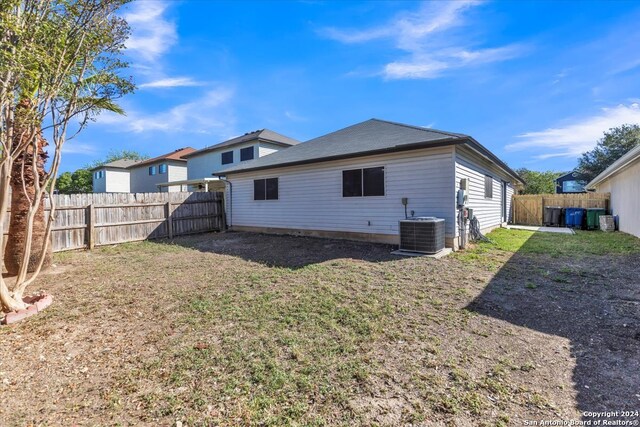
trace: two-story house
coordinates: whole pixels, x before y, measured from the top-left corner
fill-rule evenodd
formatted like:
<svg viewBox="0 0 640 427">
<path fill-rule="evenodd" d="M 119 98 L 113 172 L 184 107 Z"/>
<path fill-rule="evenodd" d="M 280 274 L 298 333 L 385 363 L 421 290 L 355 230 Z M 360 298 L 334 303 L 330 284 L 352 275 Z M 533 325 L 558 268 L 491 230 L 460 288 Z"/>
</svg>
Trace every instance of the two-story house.
<svg viewBox="0 0 640 427">
<path fill-rule="evenodd" d="M 165 191 L 180 191 L 184 189 L 179 186 L 161 187 L 157 185 L 169 181 L 179 181 L 187 179 L 187 161 L 182 157 L 196 150 L 190 147 L 186 147 L 154 158 L 140 161 L 126 160 L 119 160 L 99 166 L 93 169 L 93 192 L 97 193 L 108 192 L 126 192 L 139 193 Z"/>
<path fill-rule="evenodd" d="M 301 142 L 268 129 L 260 129 L 231 139 L 218 144 L 195 151 L 183 156 L 187 163 L 187 176 L 184 181 L 172 180 L 162 185 L 169 187 L 188 185 L 190 190 L 217 189 L 223 189 L 224 185 L 217 178 L 212 176 L 215 172 L 231 166 L 238 165 L 243 162 L 259 158 L 300 143 Z"/>
</svg>

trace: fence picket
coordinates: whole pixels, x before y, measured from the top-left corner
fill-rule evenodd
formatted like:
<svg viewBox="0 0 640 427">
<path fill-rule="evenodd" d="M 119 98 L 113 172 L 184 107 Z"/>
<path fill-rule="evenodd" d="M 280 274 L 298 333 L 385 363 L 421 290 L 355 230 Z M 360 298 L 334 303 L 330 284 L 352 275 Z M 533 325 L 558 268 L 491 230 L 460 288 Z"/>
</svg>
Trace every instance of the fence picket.
<svg viewBox="0 0 640 427">
<path fill-rule="evenodd" d="M 547 194 L 525 195 L 513 195 L 512 216 L 514 224 L 543 226 L 543 215 L 545 206 L 557 206 L 565 208 L 569 207 L 588 208 L 602 208 L 608 211 L 609 207 L 610 193 L 579 193 L 575 194 Z"/>
<path fill-rule="evenodd" d="M 169 193 L 156 193 L 118 194 L 105 193 L 62 195 L 55 195 L 56 210 L 52 234 L 52 247 L 54 252 L 127 242 L 169 237 L 220 230 L 224 229 L 223 194 L 218 192 L 173 192 Z M 5 235 L 1 237 L 6 241 L 9 215 L 5 224 Z M 45 208 L 48 215 L 49 202 L 45 199 Z"/>
</svg>

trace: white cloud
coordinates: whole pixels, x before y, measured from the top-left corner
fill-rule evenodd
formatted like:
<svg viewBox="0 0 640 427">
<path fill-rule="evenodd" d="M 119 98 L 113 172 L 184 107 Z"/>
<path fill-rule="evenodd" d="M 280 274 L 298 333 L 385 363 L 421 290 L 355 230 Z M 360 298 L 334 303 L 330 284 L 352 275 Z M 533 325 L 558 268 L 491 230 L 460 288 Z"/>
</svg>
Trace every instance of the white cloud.
<svg viewBox="0 0 640 427">
<path fill-rule="evenodd" d="M 175 77 L 173 78 L 165 78 L 148 82 L 140 85 L 137 87 L 141 89 L 150 88 L 163 88 L 180 87 L 201 86 L 205 84 L 195 80 L 189 77 Z"/>
<path fill-rule="evenodd" d="M 153 62 L 166 52 L 176 43 L 178 38 L 175 24 L 167 19 L 164 15 L 168 6 L 167 2 L 152 0 L 134 2 L 131 8 L 124 16 L 132 29 L 132 33 L 126 44 L 127 49 L 135 55 L 147 62 Z"/>
<path fill-rule="evenodd" d="M 139 74 L 150 80 L 137 86 L 142 89 L 162 89 L 174 87 L 197 86 L 202 85 L 189 77 L 170 77 L 166 76 L 162 59 L 178 41 L 177 25 L 166 16 L 169 4 L 163 0 L 146 0 L 132 3 L 130 9 L 123 16 L 131 26 L 132 34 L 126 42 L 127 50 L 133 61 L 132 67 L 137 70 Z"/>
<path fill-rule="evenodd" d="M 409 53 L 404 58 L 386 64 L 380 74 L 390 79 L 411 79 L 440 77 L 445 70 L 460 68 L 505 60 L 521 55 L 523 48 L 520 44 L 488 48 L 475 48 L 475 43 L 463 35 L 452 34 L 452 29 L 468 25 L 463 14 L 483 2 L 474 0 L 448 2 L 432 1 L 422 3 L 418 11 L 399 15 L 386 25 L 362 30 L 342 30 L 334 28 L 328 28 L 321 31 L 322 35 L 346 44 L 362 43 L 380 39 L 391 39 L 397 49 Z"/>
<path fill-rule="evenodd" d="M 200 98 L 190 102 L 180 104 L 166 111 L 149 114 L 133 110 L 128 112 L 127 117 L 111 113 L 106 113 L 100 116 L 97 121 L 98 124 L 109 125 L 112 130 L 139 133 L 155 131 L 169 133 L 177 132 L 196 133 L 209 133 L 228 134 L 233 127 L 235 121 L 229 104 L 233 95 L 233 89 L 222 87 L 210 91 Z"/>
<path fill-rule="evenodd" d="M 540 131 L 529 132 L 517 136 L 521 140 L 505 147 L 508 151 L 535 150 L 542 153 L 533 156 L 538 159 L 546 159 L 556 157 L 575 157 L 593 148 L 599 139 L 603 137 L 603 132 L 620 125 L 634 123 L 640 124 L 640 104 L 634 103 L 628 105 L 621 105 L 611 108 L 603 108 L 600 114 L 578 120 L 560 127 L 551 128 Z"/>
<path fill-rule="evenodd" d="M 86 144 L 76 143 L 72 141 L 67 141 L 62 148 L 62 152 L 65 154 L 73 154 L 90 155 L 94 155 L 98 153 L 97 149 L 94 145 Z"/>
<path fill-rule="evenodd" d="M 290 120 L 298 122 L 304 122 L 309 120 L 306 117 L 299 115 L 294 112 L 290 111 L 285 111 L 284 113 L 285 117 L 286 117 Z"/>
</svg>

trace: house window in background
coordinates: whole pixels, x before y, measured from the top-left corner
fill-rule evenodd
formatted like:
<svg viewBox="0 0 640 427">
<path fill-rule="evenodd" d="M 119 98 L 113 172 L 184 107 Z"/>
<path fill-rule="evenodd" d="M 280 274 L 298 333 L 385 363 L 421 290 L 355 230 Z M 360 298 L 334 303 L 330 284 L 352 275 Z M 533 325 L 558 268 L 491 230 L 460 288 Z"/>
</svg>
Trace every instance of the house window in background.
<svg viewBox="0 0 640 427">
<path fill-rule="evenodd" d="M 229 151 L 221 154 L 221 162 L 223 165 L 233 163 L 233 151 Z"/>
<path fill-rule="evenodd" d="M 247 148 L 242 148 L 240 151 L 240 159 L 241 161 L 245 161 L 254 159 L 254 147 L 245 147 Z"/>
<path fill-rule="evenodd" d="M 167 164 L 160 164 L 159 167 L 159 173 L 162 174 L 166 174 L 167 172 Z"/>
<path fill-rule="evenodd" d="M 150 175 L 156 175 L 156 168 L 155 166 L 151 166 L 148 168 L 149 174 Z"/>
</svg>

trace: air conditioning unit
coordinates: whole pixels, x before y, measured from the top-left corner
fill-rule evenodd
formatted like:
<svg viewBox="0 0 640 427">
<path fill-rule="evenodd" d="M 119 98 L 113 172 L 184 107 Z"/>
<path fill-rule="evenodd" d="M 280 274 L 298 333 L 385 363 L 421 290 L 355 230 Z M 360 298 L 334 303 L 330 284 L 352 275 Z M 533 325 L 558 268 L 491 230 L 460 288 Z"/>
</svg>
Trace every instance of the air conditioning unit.
<svg viewBox="0 0 640 427">
<path fill-rule="evenodd" d="M 434 254 L 444 249 L 445 245 L 445 220 L 441 218 L 429 217 L 414 217 L 399 221 L 400 239 L 400 250 L 430 254 Z"/>
</svg>

